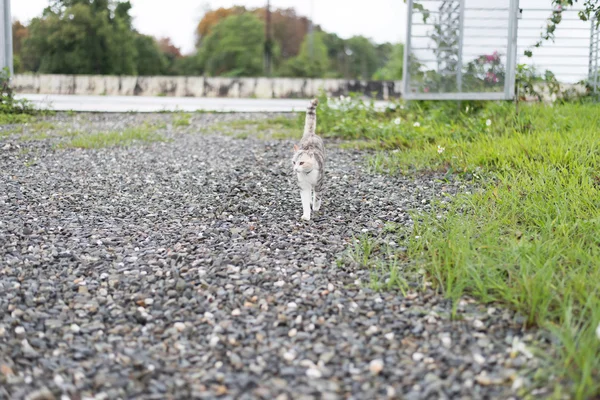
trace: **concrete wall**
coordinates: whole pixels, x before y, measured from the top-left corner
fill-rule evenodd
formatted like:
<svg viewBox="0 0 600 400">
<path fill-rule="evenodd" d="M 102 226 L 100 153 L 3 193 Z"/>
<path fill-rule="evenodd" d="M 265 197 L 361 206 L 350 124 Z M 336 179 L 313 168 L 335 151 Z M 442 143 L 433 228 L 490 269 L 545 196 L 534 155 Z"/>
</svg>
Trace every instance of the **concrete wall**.
<svg viewBox="0 0 600 400">
<path fill-rule="evenodd" d="M 20 74 L 13 77 L 12 83 L 16 93 L 56 94 L 99 95 L 205 97 L 258 98 L 307 98 L 316 96 L 322 88 L 330 96 L 347 95 L 351 92 L 361 93 L 367 96 L 385 100 L 401 96 L 401 81 L 361 81 L 334 79 L 270 78 L 175 77 L 161 76 L 145 77 L 89 75 L 54 75 Z"/>
</svg>

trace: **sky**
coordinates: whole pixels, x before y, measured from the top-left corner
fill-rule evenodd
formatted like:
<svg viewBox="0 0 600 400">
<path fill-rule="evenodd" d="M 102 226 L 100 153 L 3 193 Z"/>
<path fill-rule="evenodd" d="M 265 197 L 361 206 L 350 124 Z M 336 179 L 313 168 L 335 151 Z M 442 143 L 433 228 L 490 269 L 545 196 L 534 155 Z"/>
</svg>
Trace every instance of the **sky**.
<svg viewBox="0 0 600 400">
<path fill-rule="evenodd" d="M 377 42 L 403 42 L 405 36 L 406 6 L 402 0 L 271 0 L 271 8 L 295 8 L 298 14 L 310 17 L 311 13 L 315 23 L 321 26 L 324 30 L 338 34 L 341 38 L 348 38 L 355 35 L 362 35 L 370 38 Z M 250 8 L 264 6 L 267 0 L 130 0 L 133 6 L 131 11 L 136 29 L 142 33 L 160 37 L 169 36 L 175 45 L 181 48 L 185 54 L 194 50 L 194 31 L 205 10 L 236 5 L 243 5 Z M 13 19 L 27 21 L 39 15 L 48 4 L 48 0 L 11 0 L 11 4 Z"/>
</svg>

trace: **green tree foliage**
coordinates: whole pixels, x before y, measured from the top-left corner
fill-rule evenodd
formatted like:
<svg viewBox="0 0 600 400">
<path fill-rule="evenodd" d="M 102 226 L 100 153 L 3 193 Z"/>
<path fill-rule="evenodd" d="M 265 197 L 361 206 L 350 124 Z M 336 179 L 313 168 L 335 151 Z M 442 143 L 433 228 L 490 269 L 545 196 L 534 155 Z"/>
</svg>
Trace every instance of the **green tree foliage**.
<svg viewBox="0 0 600 400">
<path fill-rule="evenodd" d="M 258 17 L 249 13 L 228 16 L 220 21 L 211 29 L 209 34 L 204 38 L 198 55 L 200 64 L 208 75 L 241 76 L 252 76 L 261 75 L 263 71 L 264 33 L 264 24 Z"/>
<path fill-rule="evenodd" d="M 329 69 L 326 77 L 337 78 L 347 77 L 348 73 L 346 66 L 345 41 L 337 35 L 333 33 L 323 32 L 322 37 L 327 50 L 329 61 Z"/>
<path fill-rule="evenodd" d="M 116 4 L 115 12 L 111 12 L 110 4 L 107 0 L 99 1 L 70 0 L 55 3 L 46 9 L 41 17 L 33 19 L 29 27 L 29 35 L 23 42 L 23 53 L 27 55 L 23 57 L 24 67 L 28 70 L 46 73 L 86 74 L 136 74 L 136 53 L 135 41 L 128 12 L 131 6 L 128 2 Z"/>
<path fill-rule="evenodd" d="M 328 50 L 324 42 L 324 33 L 314 31 L 312 41 L 310 35 L 307 35 L 301 45 L 299 55 L 291 59 L 283 65 L 280 74 L 284 76 L 299 77 L 323 77 L 327 72 L 329 65 Z"/>
<path fill-rule="evenodd" d="M 140 75 L 161 75 L 166 74 L 168 66 L 168 62 L 167 58 L 160 48 L 158 43 L 152 36 L 137 34 L 135 38 L 134 44 L 137 51 L 136 65 L 137 73 Z"/>
<path fill-rule="evenodd" d="M 377 50 L 374 44 L 368 39 L 362 36 L 354 36 L 346 41 L 346 46 L 349 50 L 348 64 L 349 74 L 351 78 L 369 80 L 378 68 L 378 59 Z"/>
<path fill-rule="evenodd" d="M 393 45 L 390 56 L 384 66 L 379 69 L 374 75 L 374 79 L 381 80 L 398 80 L 402 79 L 403 72 L 404 56 L 404 45 L 400 43 Z"/>
<path fill-rule="evenodd" d="M 23 67 L 21 59 L 22 47 L 23 42 L 29 33 L 27 27 L 23 25 L 20 21 L 14 21 L 12 24 L 13 50 L 13 60 L 14 72 L 18 73 L 23 71 Z"/>
</svg>

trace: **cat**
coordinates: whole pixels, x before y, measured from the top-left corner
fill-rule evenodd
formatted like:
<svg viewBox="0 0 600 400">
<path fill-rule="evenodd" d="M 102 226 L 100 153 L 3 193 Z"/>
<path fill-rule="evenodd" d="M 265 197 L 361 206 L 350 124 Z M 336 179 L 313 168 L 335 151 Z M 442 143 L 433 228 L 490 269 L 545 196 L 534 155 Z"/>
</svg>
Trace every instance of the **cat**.
<svg viewBox="0 0 600 400">
<path fill-rule="evenodd" d="M 319 100 L 313 99 L 307 109 L 303 136 L 299 144 L 294 146 L 294 154 L 292 160 L 294 171 L 297 175 L 303 211 L 301 218 L 308 221 L 311 216 L 311 204 L 312 206 L 312 211 L 319 211 L 322 201 L 322 193 L 324 177 L 324 173 L 325 153 L 322 139 L 316 135 L 316 111 Z"/>
</svg>

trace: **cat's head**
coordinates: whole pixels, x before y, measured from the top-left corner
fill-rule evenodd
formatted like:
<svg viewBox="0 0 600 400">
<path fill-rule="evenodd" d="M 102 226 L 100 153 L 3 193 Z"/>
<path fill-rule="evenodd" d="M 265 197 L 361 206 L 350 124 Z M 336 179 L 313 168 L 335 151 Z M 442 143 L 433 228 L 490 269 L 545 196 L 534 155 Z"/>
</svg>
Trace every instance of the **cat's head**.
<svg viewBox="0 0 600 400">
<path fill-rule="evenodd" d="M 300 149 L 296 144 L 294 147 L 294 154 L 292 159 L 293 167 L 294 171 L 298 173 L 308 173 L 313 170 L 316 165 L 316 160 L 313 152 Z"/>
</svg>

